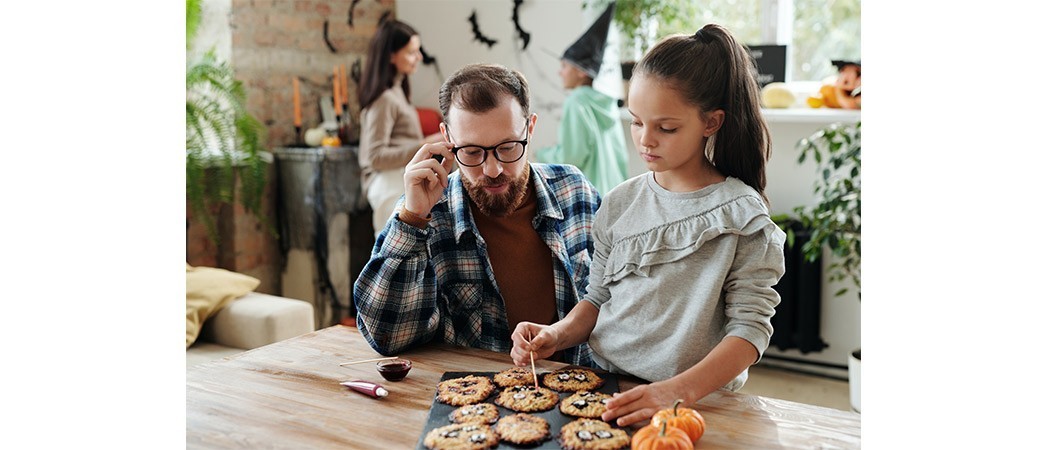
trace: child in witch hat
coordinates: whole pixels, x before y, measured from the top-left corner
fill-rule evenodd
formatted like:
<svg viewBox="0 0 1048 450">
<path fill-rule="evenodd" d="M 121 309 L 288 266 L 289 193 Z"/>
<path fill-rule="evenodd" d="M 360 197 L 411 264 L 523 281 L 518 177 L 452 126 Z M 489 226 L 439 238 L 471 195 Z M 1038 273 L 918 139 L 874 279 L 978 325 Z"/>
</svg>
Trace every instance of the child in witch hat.
<svg viewBox="0 0 1048 450">
<path fill-rule="evenodd" d="M 601 194 L 605 194 L 627 178 L 627 151 L 617 100 L 596 90 L 592 86 L 601 66 L 615 3 L 612 2 L 585 33 L 566 50 L 561 58 L 561 68 L 559 72 L 565 88 L 571 90 L 563 105 L 563 116 L 558 129 L 558 144 L 538 150 L 536 156 L 539 162 L 575 165 L 581 170 Z"/>
</svg>

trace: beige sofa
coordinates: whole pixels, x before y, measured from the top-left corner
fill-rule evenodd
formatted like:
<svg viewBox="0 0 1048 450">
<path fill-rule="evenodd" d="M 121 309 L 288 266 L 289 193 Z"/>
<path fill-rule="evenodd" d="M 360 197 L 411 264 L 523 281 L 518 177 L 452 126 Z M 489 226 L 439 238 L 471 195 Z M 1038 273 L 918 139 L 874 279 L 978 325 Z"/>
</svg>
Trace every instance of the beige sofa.
<svg viewBox="0 0 1048 450">
<path fill-rule="evenodd" d="M 186 351 L 186 368 L 203 363 L 226 357 L 286 339 L 314 331 L 314 309 L 312 304 L 304 301 L 255 292 L 251 292 L 241 297 L 235 299 L 204 322 L 199 338 Z"/>
</svg>

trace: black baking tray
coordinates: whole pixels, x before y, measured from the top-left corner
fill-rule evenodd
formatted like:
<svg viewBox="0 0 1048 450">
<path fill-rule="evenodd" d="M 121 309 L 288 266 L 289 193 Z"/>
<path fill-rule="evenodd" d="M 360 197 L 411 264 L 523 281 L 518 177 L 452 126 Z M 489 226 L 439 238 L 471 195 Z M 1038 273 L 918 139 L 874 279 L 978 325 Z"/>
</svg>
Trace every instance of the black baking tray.
<svg viewBox="0 0 1048 450">
<path fill-rule="evenodd" d="M 559 409 L 559 402 L 575 392 L 558 392 L 559 399 L 558 404 L 548 411 L 528 413 L 543 418 L 550 424 L 550 437 L 546 440 L 537 444 L 525 445 L 519 445 L 506 442 L 501 442 L 494 448 L 561 449 L 558 439 L 561 427 L 579 417 L 565 415 Z M 448 418 L 450 414 L 459 407 L 443 403 L 437 400 L 435 393 L 425 427 L 420 434 L 416 449 L 421 450 L 428 450 L 423 442 L 427 434 L 433 429 L 454 423 Z M 591 370 L 605 380 L 603 385 L 595 391 L 612 394 L 620 391 L 617 375 L 596 369 L 574 366 L 569 366 L 564 369 L 575 368 Z M 440 381 L 472 375 L 489 377 L 494 384 L 493 376 L 499 372 L 445 372 Z M 496 384 L 496 388 L 490 396 L 481 401 L 495 404 L 499 412 L 499 418 L 518 413 L 494 403 L 501 389 Z M 541 376 L 549 371 L 539 372 L 539 382 L 542 386 Z"/>
</svg>

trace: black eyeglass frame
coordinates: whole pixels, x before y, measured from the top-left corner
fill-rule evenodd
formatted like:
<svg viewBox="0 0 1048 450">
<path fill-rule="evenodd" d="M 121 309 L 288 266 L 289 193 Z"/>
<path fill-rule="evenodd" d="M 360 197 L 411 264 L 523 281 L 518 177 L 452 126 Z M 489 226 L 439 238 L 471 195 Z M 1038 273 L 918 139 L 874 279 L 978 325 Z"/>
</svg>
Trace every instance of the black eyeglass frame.
<svg viewBox="0 0 1048 450">
<path fill-rule="evenodd" d="M 456 161 L 461 165 L 467 167 L 477 167 L 481 166 L 486 162 L 489 152 L 493 154 L 496 160 L 505 164 L 513 163 L 520 160 L 526 154 L 527 146 L 529 142 L 528 126 L 528 120 L 525 118 L 525 128 L 526 138 L 522 140 L 513 140 L 501 142 L 493 146 L 487 147 L 476 145 L 467 145 L 454 147 L 450 150 L 455 156 Z M 470 147 L 479 148 L 484 152 L 480 163 L 472 165 L 466 164 L 459 158 L 458 151 Z M 498 155 L 497 148 L 510 143 L 521 144 L 522 148 L 521 154 L 516 158 L 510 161 L 502 160 Z M 450 137 L 450 128 L 445 125 L 449 139 Z"/>
</svg>

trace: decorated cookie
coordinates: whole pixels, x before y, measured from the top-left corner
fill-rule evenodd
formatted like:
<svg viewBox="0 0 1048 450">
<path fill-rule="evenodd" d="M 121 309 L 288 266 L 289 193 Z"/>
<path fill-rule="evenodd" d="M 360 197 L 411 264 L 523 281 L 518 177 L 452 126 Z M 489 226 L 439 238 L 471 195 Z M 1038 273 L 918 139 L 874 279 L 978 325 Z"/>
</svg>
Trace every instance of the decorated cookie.
<svg viewBox="0 0 1048 450">
<path fill-rule="evenodd" d="M 543 418 L 529 414 L 519 413 L 500 419 L 495 427 L 495 430 L 500 440 L 520 445 L 528 445 L 537 443 L 546 440 L 550 435 L 550 427 L 548 422 Z"/>
<path fill-rule="evenodd" d="M 548 387 L 557 391 L 564 392 L 573 392 L 581 390 L 594 390 L 603 385 L 604 380 L 591 370 L 583 369 L 563 369 L 547 373 L 543 377 L 543 384 Z"/>
<path fill-rule="evenodd" d="M 562 447 L 571 450 L 615 450 L 627 448 L 630 444 L 629 435 L 623 430 L 614 428 L 607 423 L 600 420 L 581 418 L 564 425 L 561 429 L 559 439 Z"/>
<path fill-rule="evenodd" d="M 494 390 L 494 386 L 490 378 L 481 376 L 469 375 L 464 377 L 451 379 L 440 382 L 437 387 L 437 400 L 450 405 L 459 406 L 468 405 L 480 402 L 489 396 Z"/>
<path fill-rule="evenodd" d="M 446 449 L 478 450 L 491 448 L 497 445 L 499 441 L 496 433 L 490 426 L 479 424 L 455 424 L 433 429 L 427 434 L 423 442 L 426 447 L 433 450 Z"/>
<path fill-rule="evenodd" d="M 519 412 L 528 412 L 545 411 L 553 408 L 557 403 L 559 399 L 559 395 L 552 390 L 531 385 L 522 385 L 506 388 L 495 398 L 495 403 L 506 408 Z"/>
<path fill-rule="evenodd" d="M 607 410 L 606 405 L 611 396 L 605 393 L 582 390 L 575 393 L 563 399 L 560 404 L 560 411 L 565 414 L 571 416 L 589 418 L 598 418 Z"/>
<path fill-rule="evenodd" d="M 495 424 L 499 417 L 499 413 L 497 407 L 491 403 L 477 403 L 479 404 L 468 405 L 460 407 L 449 414 L 449 420 L 453 422 L 463 424 L 467 423 L 488 424 Z"/>
<path fill-rule="evenodd" d="M 500 387 L 508 387 L 520 385 L 534 385 L 535 383 L 533 372 L 529 369 L 521 367 L 516 367 L 505 370 L 494 375 L 494 382 Z"/>
</svg>

